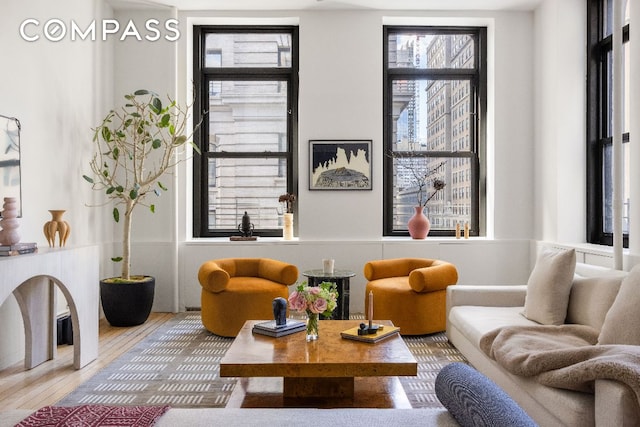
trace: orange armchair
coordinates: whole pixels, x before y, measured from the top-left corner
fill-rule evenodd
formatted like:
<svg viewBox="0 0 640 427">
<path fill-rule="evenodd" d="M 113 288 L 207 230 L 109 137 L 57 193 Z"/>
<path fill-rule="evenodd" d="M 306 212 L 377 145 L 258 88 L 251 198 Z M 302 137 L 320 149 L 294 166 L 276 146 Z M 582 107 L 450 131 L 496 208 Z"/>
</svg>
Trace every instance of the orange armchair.
<svg viewBox="0 0 640 427">
<path fill-rule="evenodd" d="M 446 288 L 457 283 L 458 277 L 457 269 L 453 264 L 439 260 L 412 258 L 398 258 L 366 262 L 364 269 L 364 276 L 369 281 L 366 286 L 365 299 L 365 311 L 368 307 L 370 290 L 374 294 L 373 302 L 374 318 L 381 320 L 390 320 L 399 327 L 401 335 L 421 335 L 444 331 L 446 327 Z"/>
<path fill-rule="evenodd" d="M 264 258 L 229 258 L 207 261 L 199 268 L 198 279 L 202 287 L 201 298 L 201 310 L 202 322 L 206 329 L 217 335 L 228 337 L 236 336 L 246 320 L 255 319 L 273 320 L 272 300 L 277 297 L 288 298 L 288 285 L 294 284 L 298 278 L 298 270 L 296 266 L 281 261 Z"/>
</svg>

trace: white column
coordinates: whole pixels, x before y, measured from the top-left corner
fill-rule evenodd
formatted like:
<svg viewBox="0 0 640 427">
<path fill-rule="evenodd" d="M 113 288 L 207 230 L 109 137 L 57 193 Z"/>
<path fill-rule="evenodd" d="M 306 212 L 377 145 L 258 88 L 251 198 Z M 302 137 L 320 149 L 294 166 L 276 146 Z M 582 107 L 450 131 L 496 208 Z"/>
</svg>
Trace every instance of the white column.
<svg viewBox="0 0 640 427">
<path fill-rule="evenodd" d="M 623 153 L 622 144 L 623 122 L 623 104 L 624 100 L 623 87 L 624 71 L 623 64 L 622 31 L 624 12 L 622 5 L 622 0 L 614 0 L 613 7 L 613 26 L 612 30 L 613 48 L 613 62 L 612 66 L 613 82 L 612 107 L 613 113 L 613 196 L 613 251 L 614 269 L 623 270 L 623 233 L 622 228 L 623 206 Z"/>
<path fill-rule="evenodd" d="M 630 191 L 629 238 L 630 262 L 634 265 L 636 261 L 640 261 L 640 120 L 636 120 L 640 115 L 640 79 L 635 76 L 640 76 L 640 36 L 632 30 L 630 30 L 630 59 L 630 86 L 629 90 L 630 102 L 630 112 L 629 117 L 633 118 L 630 122 L 630 145 L 629 149 L 630 159 Z M 630 3 L 630 27 L 635 24 L 636 28 L 640 28 L 640 0 L 628 0 Z"/>
</svg>

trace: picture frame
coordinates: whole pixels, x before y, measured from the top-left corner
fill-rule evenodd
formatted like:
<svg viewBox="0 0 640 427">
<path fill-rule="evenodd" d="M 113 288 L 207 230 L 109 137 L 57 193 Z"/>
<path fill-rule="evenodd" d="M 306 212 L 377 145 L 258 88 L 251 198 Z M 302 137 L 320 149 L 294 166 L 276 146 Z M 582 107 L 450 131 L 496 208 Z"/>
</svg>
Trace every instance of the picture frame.
<svg viewBox="0 0 640 427">
<path fill-rule="evenodd" d="M 12 197 L 16 198 L 18 206 L 18 217 L 22 217 L 21 186 L 20 136 L 21 130 L 20 122 L 17 118 L 7 116 L 0 114 L 0 201 L 5 197 Z"/>
<path fill-rule="evenodd" d="M 335 190 L 339 191 L 352 190 L 372 190 L 372 140 L 361 139 L 357 140 L 309 140 L 309 190 Z"/>
</svg>

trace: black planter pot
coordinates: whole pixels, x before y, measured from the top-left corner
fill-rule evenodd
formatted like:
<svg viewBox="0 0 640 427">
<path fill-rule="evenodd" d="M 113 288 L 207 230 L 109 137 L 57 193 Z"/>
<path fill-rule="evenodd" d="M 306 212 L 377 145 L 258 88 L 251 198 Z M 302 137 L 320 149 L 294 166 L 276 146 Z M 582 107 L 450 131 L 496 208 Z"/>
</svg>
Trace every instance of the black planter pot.
<svg viewBox="0 0 640 427">
<path fill-rule="evenodd" d="M 106 319 L 112 326 L 121 327 L 134 326 L 142 324 L 146 321 L 151 311 L 154 298 L 155 278 L 150 276 L 143 276 L 147 280 L 126 282 L 112 279 L 100 280 L 100 291 L 102 306 Z"/>
</svg>

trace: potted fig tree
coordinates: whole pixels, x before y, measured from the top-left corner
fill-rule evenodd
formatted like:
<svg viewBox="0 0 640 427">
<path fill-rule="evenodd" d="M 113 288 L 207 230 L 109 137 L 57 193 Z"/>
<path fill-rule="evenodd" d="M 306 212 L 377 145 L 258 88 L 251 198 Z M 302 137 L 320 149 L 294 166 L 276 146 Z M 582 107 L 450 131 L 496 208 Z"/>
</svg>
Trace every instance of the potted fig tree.
<svg viewBox="0 0 640 427">
<path fill-rule="evenodd" d="M 103 310 L 109 323 L 114 326 L 132 326 L 144 323 L 150 314 L 154 295 L 155 277 L 147 275 L 132 275 L 130 271 L 131 263 L 131 241 L 132 215 L 137 206 L 146 206 L 153 214 L 156 205 L 147 201 L 148 196 L 158 196 L 167 189 L 160 179 L 180 161 L 175 154 L 190 144 L 193 133 L 187 130 L 191 105 L 183 107 L 169 98 L 165 104 L 156 93 L 148 90 L 138 90 L 124 96 L 126 104 L 109 112 L 93 131 L 94 155 L 90 162 L 91 175 L 82 175 L 91 185 L 93 189 L 104 193 L 109 202 L 114 202 L 112 216 L 116 223 L 123 223 L 122 254 L 111 259 L 121 263 L 121 276 L 100 280 L 100 291 Z"/>
</svg>

